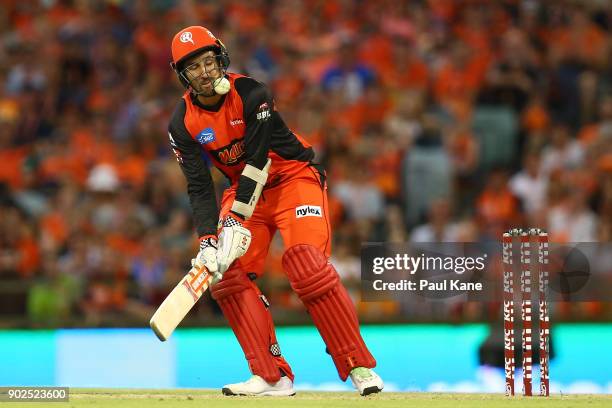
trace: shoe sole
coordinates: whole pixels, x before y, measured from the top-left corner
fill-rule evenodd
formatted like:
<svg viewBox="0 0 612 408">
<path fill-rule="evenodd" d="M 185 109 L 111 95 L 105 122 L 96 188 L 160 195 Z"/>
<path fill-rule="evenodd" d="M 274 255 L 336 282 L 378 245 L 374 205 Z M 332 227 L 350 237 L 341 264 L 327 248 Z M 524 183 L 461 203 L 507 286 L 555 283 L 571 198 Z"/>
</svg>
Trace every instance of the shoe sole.
<svg viewBox="0 0 612 408">
<path fill-rule="evenodd" d="M 257 394 L 235 393 L 230 389 L 226 387 L 222 387 L 222 394 L 228 396 L 293 396 L 296 394 L 295 391 L 289 391 L 291 393 L 287 393 L 288 391 L 269 391 Z"/>
<path fill-rule="evenodd" d="M 378 393 L 382 391 L 382 388 L 380 388 L 377 386 L 373 386 L 365 388 L 361 394 L 362 396 L 366 396 L 371 394 Z"/>
</svg>

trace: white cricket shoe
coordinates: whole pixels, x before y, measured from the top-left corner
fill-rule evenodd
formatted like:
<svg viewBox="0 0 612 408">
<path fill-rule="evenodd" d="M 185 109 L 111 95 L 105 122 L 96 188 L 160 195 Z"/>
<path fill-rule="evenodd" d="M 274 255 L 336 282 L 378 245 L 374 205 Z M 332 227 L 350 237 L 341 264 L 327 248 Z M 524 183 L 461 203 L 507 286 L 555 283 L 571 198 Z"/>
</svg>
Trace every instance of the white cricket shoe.
<svg viewBox="0 0 612 408">
<path fill-rule="evenodd" d="M 238 383 L 225 385 L 222 389 L 222 394 L 232 396 L 238 395 L 253 396 L 291 396 L 296 394 L 293 388 L 293 383 L 290 378 L 285 376 L 281 377 L 279 381 L 275 383 L 268 383 L 261 377 L 257 375 L 253 375 L 248 381 Z"/>
<path fill-rule="evenodd" d="M 349 375 L 353 384 L 355 388 L 359 391 L 360 395 L 364 396 L 382 391 L 384 385 L 382 379 L 371 369 L 363 367 L 359 367 L 352 369 Z"/>
</svg>

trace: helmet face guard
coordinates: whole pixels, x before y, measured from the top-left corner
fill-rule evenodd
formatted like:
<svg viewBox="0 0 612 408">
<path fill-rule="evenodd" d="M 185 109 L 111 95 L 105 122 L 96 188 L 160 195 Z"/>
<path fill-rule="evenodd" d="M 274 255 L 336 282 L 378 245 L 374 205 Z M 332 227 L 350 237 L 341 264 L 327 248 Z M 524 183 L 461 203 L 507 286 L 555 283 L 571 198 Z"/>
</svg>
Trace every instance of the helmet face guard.
<svg viewBox="0 0 612 408">
<path fill-rule="evenodd" d="M 228 67 L 230 63 L 229 55 L 227 51 L 219 40 L 219 46 L 210 46 L 194 51 L 193 53 L 186 56 L 176 65 L 173 63 L 171 64 L 180 81 L 186 88 L 190 88 L 192 93 L 197 95 L 202 93 L 195 90 L 191 83 L 195 78 L 191 77 L 188 72 L 188 68 L 184 66 L 184 61 L 194 56 L 211 50 L 215 52 L 215 57 L 216 67 L 213 69 L 217 69 L 220 71 L 221 77 L 225 76 Z"/>
<path fill-rule="evenodd" d="M 215 37 L 210 31 L 203 27 L 199 26 L 192 26 L 184 29 L 175 35 L 172 42 L 172 52 L 173 60 L 170 64 L 182 85 L 196 95 L 202 93 L 196 91 L 191 84 L 194 78 L 190 78 L 186 71 L 186 67 L 183 66 L 185 61 L 194 56 L 210 50 L 215 51 L 215 60 L 222 77 L 224 77 L 230 64 L 229 54 L 223 43 Z"/>
</svg>

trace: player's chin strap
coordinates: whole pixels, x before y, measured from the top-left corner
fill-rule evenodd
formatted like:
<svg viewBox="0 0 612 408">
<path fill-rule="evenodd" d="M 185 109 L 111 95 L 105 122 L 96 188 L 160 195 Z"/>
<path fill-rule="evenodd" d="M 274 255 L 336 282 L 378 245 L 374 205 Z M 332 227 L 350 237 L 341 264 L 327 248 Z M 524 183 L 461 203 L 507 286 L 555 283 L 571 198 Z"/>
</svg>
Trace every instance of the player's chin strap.
<svg viewBox="0 0 612 408">
<path fill-rule="evenodd" d="M 256 182 L 256 186 L 248 203 L 244 203 L 238 200 L 234 200 L 231 211 L 241 215 L 246 219 L 251 218 L 262 191 L 266 183 L 268 176 L 268 171 L 271 165 L 271 159 L 268 158 L 265 166 L 261 170 L 256 167 L 249 164 L 246 165 L 241 175 L 250 179 Z"/>
</svg>

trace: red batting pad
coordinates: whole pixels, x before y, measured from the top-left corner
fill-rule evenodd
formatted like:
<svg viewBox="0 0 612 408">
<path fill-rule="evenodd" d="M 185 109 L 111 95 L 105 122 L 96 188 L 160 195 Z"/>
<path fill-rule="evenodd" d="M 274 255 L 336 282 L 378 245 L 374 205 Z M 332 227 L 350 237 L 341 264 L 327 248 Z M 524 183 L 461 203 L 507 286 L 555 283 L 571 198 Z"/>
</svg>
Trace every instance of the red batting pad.
<svg viewBox="0 0 612 408">
<path fill-rule="evenodd" d="M 323 253 L 313 246 L 304 244 L 299 244 L 288 249 L 285 253 L 282 260 L 283 266 L 289 278 L 292 287 L 306 307 L 320 333 L 335 364 L 341 379 L 345 381 L 351 370 L 356 367 L 374 368 L 377 363 L 367 348 L 359 332 L 359 325 L 355 309 L 346 290 L 342 284 L 336 271 Z"/>
<path fill-rule="evenodd" d="M 264 378 L 267 382 L 274 383 L 280 379 L 280 369 L 293 381 L 294 377 L 289 365 L 282 356 L 272 354 L 271 349 L 278 350 L 273 322 L 269 312 L 261 299 L 259 290 L 255 285 L 240 268 L 232 267 L 225 273 L 222 280 L 211 288 L 211 295 L 216 300 L 239 342 L 247 360 L 251 372 Z"/>
</svg>

